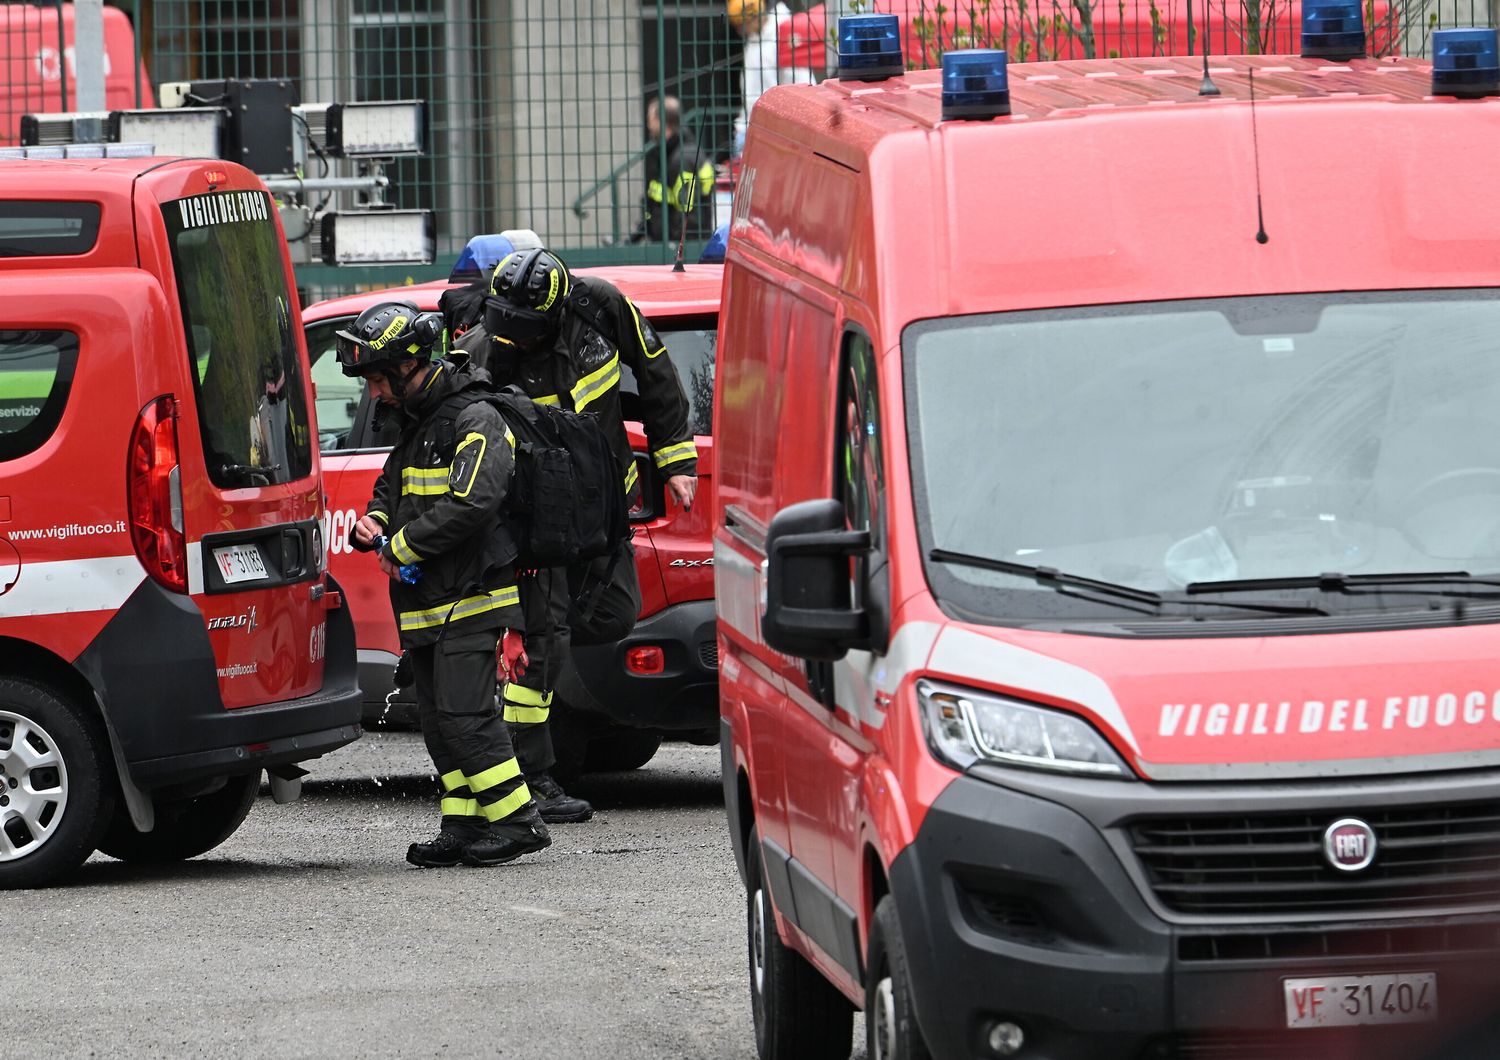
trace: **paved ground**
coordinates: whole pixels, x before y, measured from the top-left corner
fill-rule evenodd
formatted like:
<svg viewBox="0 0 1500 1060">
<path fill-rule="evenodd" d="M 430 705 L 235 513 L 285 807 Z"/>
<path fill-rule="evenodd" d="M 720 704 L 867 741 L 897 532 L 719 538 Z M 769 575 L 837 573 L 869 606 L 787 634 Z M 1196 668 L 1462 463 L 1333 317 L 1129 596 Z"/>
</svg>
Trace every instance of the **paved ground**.
<svg viewBox="0 0 1500 1060">
<path fill-rule="evenodd" d="M 406 845 L 430 831 L 435 813 L 428 763 L 411 733 L 377 733 L 313 766 L 301 803 L 279 807 L 262 797 L 243 828 L 218 851 L 168 869 L 144 871 L 95 855 L 71 888 L 0 894 L 0 1056 L 410 1056 L 590 1058 L 754 1057 L 744 962 L 742 894 L 723 822 L 716 749 L 670 744 L 642 772 L 594 777 L 578 788 L 600 808 L 592 823 L 555 827 L 552 848 L 512 865 L 492 869 L 414 870 L 402 861 Z"/>
</svg>

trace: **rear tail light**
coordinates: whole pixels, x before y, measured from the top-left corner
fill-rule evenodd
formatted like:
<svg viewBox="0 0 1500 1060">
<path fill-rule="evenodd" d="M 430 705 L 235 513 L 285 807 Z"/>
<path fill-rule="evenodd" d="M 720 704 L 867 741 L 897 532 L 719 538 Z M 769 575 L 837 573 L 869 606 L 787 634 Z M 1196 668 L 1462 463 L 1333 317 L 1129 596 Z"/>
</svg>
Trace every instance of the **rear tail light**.
<svg viewBox="0 0 1500 1060">
<path fill-rule="evenodd" d="M 187 554 L 183 525 L 175 401 L 169 396 L 163 396 L 147 404 L 139 414 L 131 438 L 128 472 L 128 491 L 131 538 L 136 554 L 149 574 L 162 585 L 175 592 L 187 592 Z"/>
<path fill-rule="evenodd" d="M 654 675 L 663 673 L 665 669 L 664 653 L 662 647 L 651 645 L 637 645 L 626 650 L 625 659 L 627 670 L 639 675 Z"/>
</svg>

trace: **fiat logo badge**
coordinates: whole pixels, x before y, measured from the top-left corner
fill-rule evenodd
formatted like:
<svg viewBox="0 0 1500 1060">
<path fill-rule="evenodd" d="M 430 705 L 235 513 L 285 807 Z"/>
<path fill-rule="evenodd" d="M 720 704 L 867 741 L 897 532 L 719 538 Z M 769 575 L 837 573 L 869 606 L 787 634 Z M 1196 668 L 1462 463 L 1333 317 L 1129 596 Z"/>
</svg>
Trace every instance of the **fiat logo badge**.
<svg viewBox="0 0 1500 1060">
<path fill-rule="evenodd" d="M 1346 872 L 1358 872 L 1368 867 L 1374 860 L 1377 848 L 1377 837 L 1373 828 L 1365 821 L 1354 818 L 1343 818 L 1328 826 L 1323 835 L 1322 846 L 1325 858 L 1333 868 Z"/>
</svg>

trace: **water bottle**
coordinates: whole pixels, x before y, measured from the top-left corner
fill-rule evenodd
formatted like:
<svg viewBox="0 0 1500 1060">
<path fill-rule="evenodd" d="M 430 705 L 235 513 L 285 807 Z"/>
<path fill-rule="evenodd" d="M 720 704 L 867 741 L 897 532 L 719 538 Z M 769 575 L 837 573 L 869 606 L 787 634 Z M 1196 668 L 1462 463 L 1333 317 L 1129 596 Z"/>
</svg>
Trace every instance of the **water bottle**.
<svg viewBox="0 0 1500 1060">
<path fill-rule="evenodd" d="M 421 567 L 417 564 L 407 564 L 399 566 L 399 577 L 402 582 L 409 585 L 415 585 L 421 577 Z M 373 542 L 376 550 L 383 550 L 389 542 L 388 536 L 383 534 L 374 536 Z"/>
</svg>

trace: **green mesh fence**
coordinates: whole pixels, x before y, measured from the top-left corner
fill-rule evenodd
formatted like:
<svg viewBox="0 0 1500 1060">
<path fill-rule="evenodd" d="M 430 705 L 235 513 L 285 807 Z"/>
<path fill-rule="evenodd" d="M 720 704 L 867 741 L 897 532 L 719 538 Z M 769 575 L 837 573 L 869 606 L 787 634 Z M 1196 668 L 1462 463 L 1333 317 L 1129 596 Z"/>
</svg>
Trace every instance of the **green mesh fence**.
<svg viewBox="0 0 1500 1060">
<path fill-rule="evenodd" d="M 936 65 L 949 48 L 988 46 L 1009 48 L 1012 60 L 1216 53 L 1296 53 L 1300 10 L 1285 0 L 888 0 L 833 0 L 817 5 L 748 0 L 136 0 L 118 3 L 136 27 L 132 46 L 153 86 L 180 80 L 289 78 L 304 102 L 422 99 L 429 105 L 428 153 L 388 164 L 389 199 L 399 206 L 430 208 L 437 214 L 438 256 L 434 266 L 377 268 L 300 266 L 299 279 L 313 298 L 365 286 L 442 277 L 471 234 L 530 227 L 574 264 L 672 261 L 677 246 L 673 238 L 631 242 L 643 215 L 648 154 L 665 170 L 665 148 L 647 143 L 646 102 L 664 93 L 679 100 L 682 124 L 717 168 L 709 193 L 709 219 L 727 220 L 733 177 L 732 156 L 746 81 L 816 80 L 828 74 L 829 33 L 840 14 L 877 10 L 900 15 L 907 58 L 912 67 Z M 68 67 L 57 59 L 63 12 L 53 5 L 4 4 L 11 58 L 0 78 L 11 111 L 0 142 L 13 142 L 17 115 L 66 99 Z M 1426 55 L 1434 28 L 1496 24 L 1495 0 L 1362 0 L 1370 53 Z M 138 98 L 150 96 L 141 78 L 128 76 L 132 56 L 111 51 L 112 79 Z M 359 176 L 358 162 L 331 160 L 330 175 Z M 358 193 L 338 192 L 327 203 L 343 210 L 358 206 Z M 695 261 L 703 241 L 698 234 L 684 248 Z"/>
</svg>

